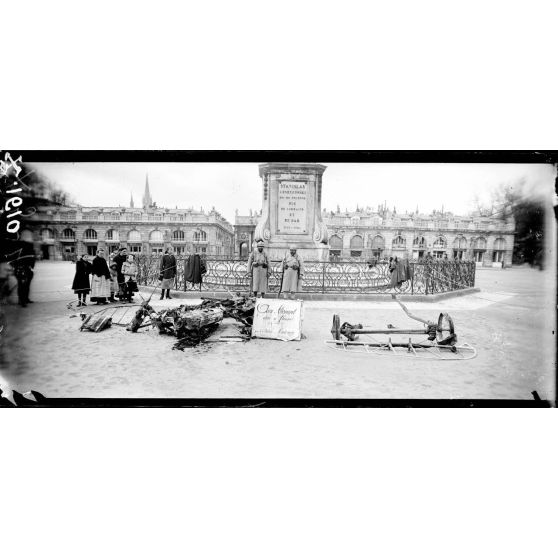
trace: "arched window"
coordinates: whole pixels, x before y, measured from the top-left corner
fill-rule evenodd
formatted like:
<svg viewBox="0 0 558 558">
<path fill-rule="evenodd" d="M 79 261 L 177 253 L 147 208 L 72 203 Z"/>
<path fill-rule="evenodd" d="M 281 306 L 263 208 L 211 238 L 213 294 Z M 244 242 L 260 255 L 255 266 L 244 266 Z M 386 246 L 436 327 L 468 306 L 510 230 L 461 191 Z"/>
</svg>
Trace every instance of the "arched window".
<svg viewBox="0 0 558 558">
<path fill-rule="evenodd" d="M 502 238 L 496 238 L 494 242 L 494 250 L 498 251 L 505 250 L 505 240 Z"/>
<path fill-rule="evenodd" d="M 479 263 L 483 262 L 486 251 L 487 244 L 486 239 L 482 237 L 479 237 L 474 239 L 472 243 L 473 245 L 473 251 L 475 262 Z"/>
<path fill-rule="evenodd" d="M 334 235 L 329 239 L 330 249 L 341 251 L 342 247 L 342 240 L 339 236 L 335 235 Z"/>
<path fill-rule="evenodd" d="M 352 257 L 361 257 L 364 244 L 362 236 L 358 235 L 354 235 L 350 240 L 350 248 Z"/>
<path fill-rule="evenodd" d="M 453 245 L 454 249 L 459 250 L 466 250 L 467 248 L 467 240 L 462 236 L 458 236 L 454 241 Z"/>
<path fill-rule="evenodd" d="M 49 228 L 45 228 L 41 230 L 41 237 L 43 241 L 53 240 L 54 238 L 54 231 Z"/>
<path fill-rule="evenodd" d="M 89 212 L 84 214 L 83 216 L 85 220 L 93 220 L 97 221 L 99 218 L 99 213 L 95 211 L 91 211 Z"/>
<path fill-rule="evenodd" d="M 329 255 L 331 259 L 338 259 L 341 255 L 342 248 L 343 244 L 342 238 L 337 235 L 330 236 L 329 242 L 330 248 Z"/>
<path fill-rule="evenodd" d="M 487 244 L 486 240 L 482 237 L 479 237 L 473 240 L 473 249 L 476 250 L 486 250 Z"/>
<path fill-rule="evenodd" d="M 128 241 L 131 242 L 141 242 L 142 238 L 141 237 L 141 233 L 137 230 L 134 229 L 129 232 L 128 237 Z"/>
<path fill-rule="evenodd" d="M 505 242 L 504 238 L 499 238 L 495 239 L 494 244 L 493 258 L 493 262 L 500 262 L 500 263 L 504 261 L 505 249 Z"/>
<path fill-rule="evenodd" d="M 163 243 L 164 239 L 163 232 L 159 230 L 155 230 L 151 232 L 149 237 L 149 241 L 153 243 Z"/>
<path fill-rule="evenodd" d="M 405 238 L 400 235 L 398 235 L 392 239 L 392 248 L 397 249 L 401 249 L 405 248 L 406 244 L 406 242 Z"/>
<path fill-rule="evenodd" d="M 369 238 L 369 244 L 371 249 L 374 250 L 383 250 L 385 247 L 385 239 L 380 235 L 376 235 L 372 238 Z"/>
<path fill-rule="evenodd" d="M 436 249 L 441 250 L 445 249 L 447 245 L 447 240 L 442 236 L 437 237 L 437 238 L 433 244 L 433 247 L 436 251 Z"/>
<path fill-rule="evenodd" d="M 369 236 L 368 239 L 368 246 L 371 250 L 371 254 L 373 258 L 380 259 L 385 248 L 385 239 L 380 235 L 378 234 L 373 237 Z"/>
<path fill-rule="evenodd" d="M 194 241 L 198 242 L 201 241 L 206 241 L 207 237 L 207 235 L 205 231 L 195 231 L 194 234 Z"/>
<path fill-rule="evenodd" d="M 184 231 L 178 230 L 174 230 L 173 233 L 172 237 L 173 241 L 183 241 L 185 240 L 185 236 Z"/>
<path fill-rule="evenodd" d="M 120 241 L 119 240 L 119 231 L 113 229 L 109 229 L 106 233 L 106 240 L 116 242 Z"/>
<path fill-rule="evenodd" d="M 33 242 L 33 240 L 34 240 L 32 231 L 28 229 L 25 229 L 21 231 L 21 233 L 20 237 L 22 241 L 27 242 Z"/>
<path fill-rule="evenodd" d="M 87 229 L 84 233 L 84 239 L 89 240 L 97 240 L 97 232 L 93 229 L 89 228 L 91 229 Z"/>
<path fill-rule="evenodd" d="M 422 250 L 425 249 L 426 245 L 426 241 L 424 237 L 422 236 L 418 236 L 414 238 L 413 244 L 413 248 Z"/>
<path fill-rule="evenodd" d="M 62 231 L 62 239 L 67 240 L 74 240 L 75 238 L 75 234 L 74 230 L 70 228 L 67 228 Z"/>
<path fill-rule="evenodd" d="M 442 235 L 436 238 L 433 244 L 433 253 L 434 257 L 439 259 L 447 257 L 446 251 L 447 243 L 446 239 Z"/>
</svg>

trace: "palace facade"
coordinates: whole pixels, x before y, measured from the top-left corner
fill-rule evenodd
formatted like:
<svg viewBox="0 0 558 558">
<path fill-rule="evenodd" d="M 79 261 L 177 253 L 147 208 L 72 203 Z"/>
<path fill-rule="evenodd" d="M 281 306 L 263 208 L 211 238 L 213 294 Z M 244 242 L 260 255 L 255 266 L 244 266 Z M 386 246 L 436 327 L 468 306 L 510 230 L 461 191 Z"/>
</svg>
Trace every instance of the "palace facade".
<svg viewBox="0 0 558 558">
<path fill-rule="evenodd" d="M 152 200 L 147 177 L 142 208 L 135 208 L 132 198 L 129 207 L 105 206 L 101 207 L 67 206 L 42 207 L 33 215 L 25 220 L 20 239 L 33 242 L 37 252 L 45 259 L 73 259 L 84 252 L 93 256 L 100 247 L 111 253 L 119 247 L 126 247 L 130 253 L 159 254 L 171 246 L 177 254 L 188 253 L 198 253 L 212 256 L 232 257 L 234 253 L 234 230 L 232 225 L 214 209 L 208 212 L 200 210 L 159 208 Z"/>
<path fill-rule="evenodd" d="M 42 207 L 26 220 L 20 234 L 21 239 L 33 242 L 37 252 L 45 259 L 73 259 L 84 252 L 94 256 L 98 248 L 105 248 L 110 253 L 120 247 L 126 247 L 130 253 L 159 254 L 170 246 L 178 254 L 198 253 L 217 258 L 247 258 L 255 242 L 255 230 L 261 213 L 256 212 L 243 216 L 236 214 L 234 227 L 214 208 L 207 213 L 202 210 L 159 208 L 152 200 L 147 177 L 141 208 L 136 208 L 132 198 L 128 207 L 104 206 L 100 207 L 58 206 Z M 374 211 L 369 208 L 348 212 L 322 212 L 322 219 L 329 232 L 329 260 L 346 260 L 351 259 L 380 260 L 395 256 L 419 259 L 430 253 L 434 258 L 472 260 L 483 266 L 511 266 L 514 244 L 515 224 L 510 211 L 498 216 L 483 216 L 478 213 L 462 216 L 437 210 L 427 214 L 417 212 L 404 214 L 380 206 Z"/>
<path fill-rule="evenodd" d="M 378 207 L 376 211 L 369 210 L 359 210 L 352 212 L 322 212 L 322 218 L 328 229 L 329 237 L 329 260 L 366 259 L 385 259 L 391 256 L 408 257 L 414 259 L 422 258 L 428 253 L 437 258 L 474 260 L 480 266 L 511 266 L 514 243 L 515 225 L 511 212 L 499 217 L 487 217 L 476 214 L 461 216 L 448 212 L 434 211 L 430 214 L 412 213 L 399 214 L 394 210 Z M 253 243 L 255 226 L 258 216 L 237 216 L 235 220 L 235 252 L 238 257 L 245 257 Z"/>
</svg>

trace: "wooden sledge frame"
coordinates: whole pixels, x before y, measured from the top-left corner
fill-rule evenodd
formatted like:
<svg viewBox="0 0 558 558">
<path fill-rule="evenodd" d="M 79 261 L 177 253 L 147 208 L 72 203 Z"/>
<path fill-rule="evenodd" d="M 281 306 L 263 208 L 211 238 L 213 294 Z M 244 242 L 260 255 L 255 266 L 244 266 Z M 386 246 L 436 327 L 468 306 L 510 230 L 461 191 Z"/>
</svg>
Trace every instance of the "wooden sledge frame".
<svg viewBox="0 0 558 558">
<path fill-rule="evenodd" d="M 453 319 L 448 314 L 441 312 L 436 323 L 413 314 L 392 294 L 393 299 L 397 302 L 409 318 L 424 324 L 423 329 L 400 329 L 396 328 L 380 329 L 369 326 L 355 325 L 347 323 L 342 324 L 339 315 L 334 314 L 331 331 L 334 341 L 326 341 L 327 345 L 333 348 L 369 354 L 389 354 L 397 356 L 411 356 L 419 358 L 419 353 L 428 353 L 433 359 L 448 360 L 466 360 L 476 357 L 477 353 L 476 349 L 467 343 L 458 346 Z M 409 337 L 407 342 L 392 342 L 391 335 L 421 335 L 428 335 L 427 341 L 415 342 Z M 358 335 L 368 335 L 389 335 L 387 342 L 375 341 L 356 341 Z"/>
</svg>

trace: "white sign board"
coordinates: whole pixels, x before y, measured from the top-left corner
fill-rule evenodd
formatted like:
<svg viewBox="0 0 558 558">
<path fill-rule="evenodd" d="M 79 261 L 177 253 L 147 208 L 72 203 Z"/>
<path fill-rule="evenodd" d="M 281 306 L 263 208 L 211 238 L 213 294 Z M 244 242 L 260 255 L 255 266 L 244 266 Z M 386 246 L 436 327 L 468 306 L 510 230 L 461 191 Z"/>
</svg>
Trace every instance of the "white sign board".
<svg viewBox="0 0 558 558">
<path fill-rule="evenodd" d="M 303 313 L 303 301 L 297 300 L 263 299 L 257 299 L 254 314 L 252 329 L 252 337 L 283 340 L 288 341 L 297 340 L 301 340 Z"/>
<path fill-rule="evenodd" d="M 284 234 L 304 234 L 308 231 L 306 230 L 307 210 L 307 183 L 294 181 L 281 181 L 278 187 L 278 211 L 277 215 L 278 221 L 278 232 Z"/>
</svg>

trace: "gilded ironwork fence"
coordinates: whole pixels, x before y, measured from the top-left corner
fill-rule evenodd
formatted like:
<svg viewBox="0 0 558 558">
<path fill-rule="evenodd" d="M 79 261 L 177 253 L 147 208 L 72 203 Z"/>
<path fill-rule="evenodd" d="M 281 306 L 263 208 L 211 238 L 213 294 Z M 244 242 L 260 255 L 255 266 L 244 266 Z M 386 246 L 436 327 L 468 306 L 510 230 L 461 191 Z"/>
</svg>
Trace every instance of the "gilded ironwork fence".
<svg viewBox="0 0 558 558">
<path fill-rule="evenodd" d="M 303 291 L 311 293 L 336 293 L 359 294 L 387 293 L 434 294 L 474 287 L 475 282 L 475 263 L 468 261 L 444 260 L 432 260 L 428 261 L 410 261 L 411 279 L 395 287 L 391 287 L 391 273 L 387 262 L 371 263 L 352 261 L 329 262 L 311 261 L 304 262 Z M 182 290 L 249 292 L 250 280 L 246 260 L 218 258 L 208 258 L 205 262 L 207 270 L 202 283 L 194 285 L 184 280 L 184 273 L 186 258 L 178 257 L 177 262 L 177 275 L 175 281 L 175 289 Z M 161 261 L 159 257 L 149 256 L 139 256 L 138 284 L 149 286 L 158 286 Z M 271 261 L 268 292 L 276 294 L 280 292 L 282 277 L 282 261 Z"/>
</svg>

